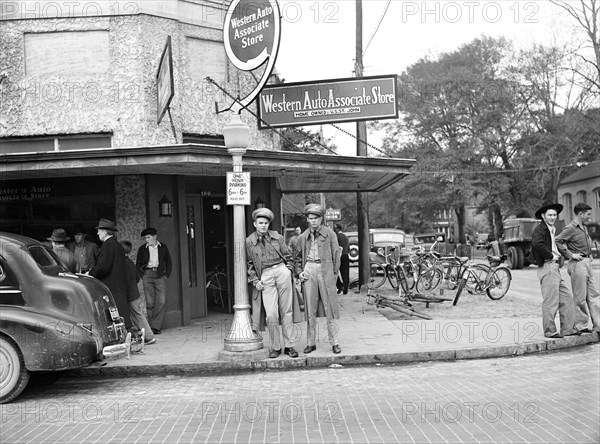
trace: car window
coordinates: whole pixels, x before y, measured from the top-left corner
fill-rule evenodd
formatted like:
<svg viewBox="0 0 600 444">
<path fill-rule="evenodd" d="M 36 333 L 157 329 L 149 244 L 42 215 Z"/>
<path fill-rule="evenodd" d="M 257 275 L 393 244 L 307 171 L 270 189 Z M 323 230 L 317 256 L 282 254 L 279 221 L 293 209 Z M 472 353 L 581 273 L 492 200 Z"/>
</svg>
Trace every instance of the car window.
<svg viewBox="0 0 600 444">
<path fill-rule="evenodd" d="M 374 233 L 374 243 L 381 243 L 385 242 L 390 243 L 396 243 L 400 244 L 404 243 L 404 235 L 399 233 Z"/>
<path fill-rule="evenodd" d="M 48 266 L 57 265 L 57 261 L 52 257 L 47 249 L 42 246 L 33 245 L 28 248 L 31 255 L 39 266 L 42 267 Z"/>
</svg>

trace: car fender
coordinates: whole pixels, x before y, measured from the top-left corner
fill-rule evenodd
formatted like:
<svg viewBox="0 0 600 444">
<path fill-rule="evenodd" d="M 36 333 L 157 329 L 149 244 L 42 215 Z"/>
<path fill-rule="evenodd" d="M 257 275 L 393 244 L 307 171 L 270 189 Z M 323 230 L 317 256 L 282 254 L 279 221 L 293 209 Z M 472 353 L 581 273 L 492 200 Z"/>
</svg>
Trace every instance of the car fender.
<svg viewBox="0 0 600 444">
<path fill-rule="evenodd" d="M 101 345 L 92 331 L 72 322 L 19 307 L 5 307 L 0 312 L 0 333 L 4 334 L 13 340 L 22 352 L 26 368 L 31 371 L 63 370 L 85 366 L 98 358 L 101 350 Z"/>
</svg>

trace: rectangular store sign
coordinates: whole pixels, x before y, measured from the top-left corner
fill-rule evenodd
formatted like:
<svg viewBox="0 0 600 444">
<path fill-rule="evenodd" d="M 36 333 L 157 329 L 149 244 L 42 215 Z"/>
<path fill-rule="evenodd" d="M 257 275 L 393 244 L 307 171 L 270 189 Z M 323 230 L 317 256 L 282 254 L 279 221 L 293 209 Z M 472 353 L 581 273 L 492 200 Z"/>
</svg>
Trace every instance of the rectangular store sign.
<svg viewBox="0 0 600 444">
<path fill-rule="evenodd" d="M 397 79 L 396 75 L 382 76 L 330 80 L 318 82 L 306 82 L 267 86 L 263 88 L 258 98 L 259 122 L 259 128 L 298 126 L 366 120 L 376 120 L 398 118 L 396 90 Z"/>
</svg>

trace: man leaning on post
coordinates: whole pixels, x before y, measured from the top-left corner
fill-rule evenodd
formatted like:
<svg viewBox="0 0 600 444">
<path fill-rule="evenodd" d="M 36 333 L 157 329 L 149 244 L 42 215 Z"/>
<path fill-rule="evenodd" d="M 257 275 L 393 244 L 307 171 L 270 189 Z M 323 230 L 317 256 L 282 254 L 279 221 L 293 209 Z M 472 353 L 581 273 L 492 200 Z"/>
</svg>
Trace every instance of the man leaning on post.
<svg viewBox="0 0 600 444">
<path fill-rule="evenodd" d="M 275 231 L 270 231 L 269 226 L 274 217 L 273 212 L 267 208 L 256 209 L 252 214 L 256 231 L 246 238 L 246 249 L 248 265 L 248 283 L 253 285 L 252 292 L 253 322 L 255 328 L 260 329 L 263 323 L 258 320 L 265 316 L 272 344 L 269 358 L 276 358 L 282 353 L 280 341 L 283 335 L 284 348 L 283 353 L 293 358 L 299 357 L 293 346 L 294 339 L 293 334 L 293 285 L 291 271 L 293 267 L 292 257 L 283 237 Z"/>
</svg>

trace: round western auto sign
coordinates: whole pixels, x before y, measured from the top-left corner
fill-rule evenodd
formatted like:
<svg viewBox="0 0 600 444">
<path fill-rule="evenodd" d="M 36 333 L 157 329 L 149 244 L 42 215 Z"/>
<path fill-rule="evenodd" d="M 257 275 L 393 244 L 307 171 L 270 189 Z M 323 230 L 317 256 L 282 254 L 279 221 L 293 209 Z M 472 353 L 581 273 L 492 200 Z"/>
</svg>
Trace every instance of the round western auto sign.
<svg viewBox="0 0 600 444">
<path fill-rule="evenodd" d="M 231 62 L 240 70 L 249 71 L 256 69 L 269 59 L 273 60 L 273 65 L 279 47 L 281 22 L 279 6 L 275 0 L 233 0 L 227 12 L 224 25 L 224 40 L 226 52 Z"/>
</svg>

